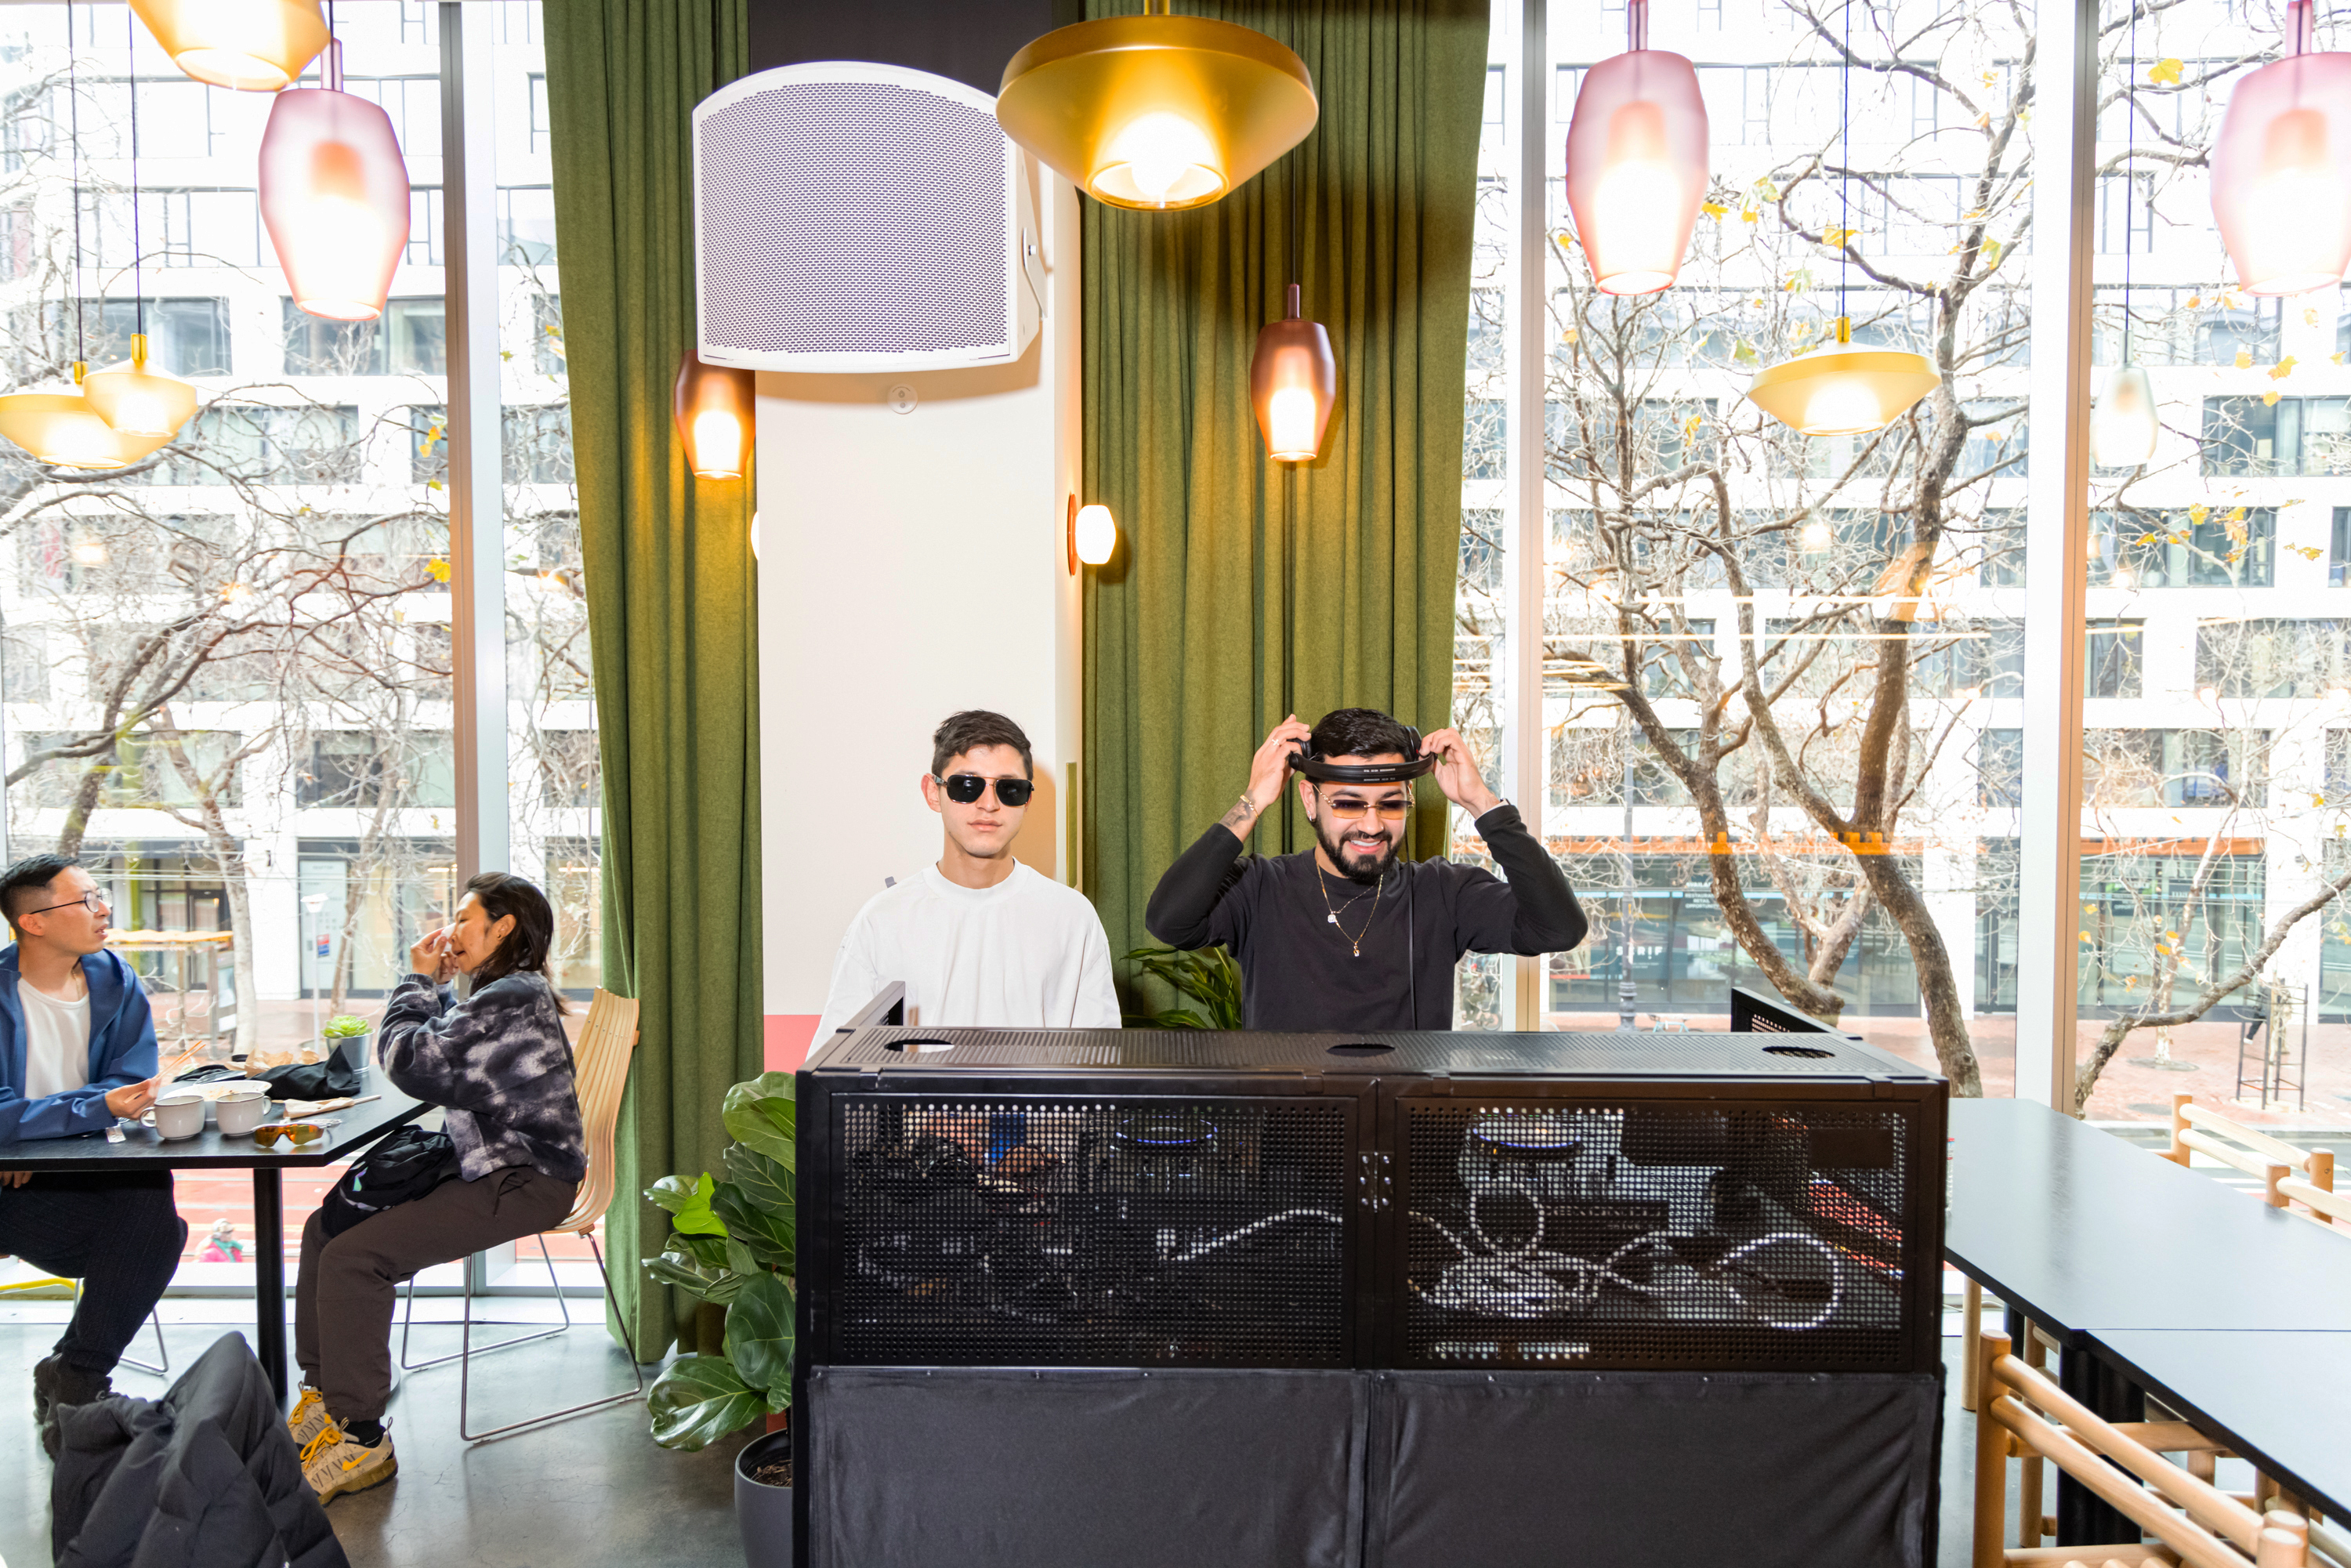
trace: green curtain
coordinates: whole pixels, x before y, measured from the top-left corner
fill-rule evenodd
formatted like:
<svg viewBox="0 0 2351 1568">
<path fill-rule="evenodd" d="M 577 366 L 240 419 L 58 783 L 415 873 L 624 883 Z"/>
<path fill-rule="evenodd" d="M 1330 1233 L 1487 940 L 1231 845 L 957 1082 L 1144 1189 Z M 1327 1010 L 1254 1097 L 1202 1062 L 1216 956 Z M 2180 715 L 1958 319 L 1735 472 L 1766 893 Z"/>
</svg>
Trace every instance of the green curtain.
<svg viewBox="0 0 2351 1568">
<path fill-rule="evenodd" d="M 641 1035 L 619 1128 L 616 1195 L 609 1215 L 611 1271 L 640 1355 L 656 1358 L 689 1316 L 684 1299 L 643 1288 L 638 1260 L 659 1250 L 666 1218 L 638 1197 L 659 1176 L 711 1168 L 727 1143 L 719 1114 L 725 1088 L 761 1070 L 755 583 L 748 547 L 751 483 L 696 481 L 684 468 L 672 431 L 671 392 L 682 355 L 695 343 L 690 112 L 702 98 L 747 71 L 746 0 L 566 0 L 546 6 L 546 52 L 562 312 L 602 777 L 603 983 L 642 1001 Z"/>
<path fill-rule="evenodd" d="M 1121 525 L 1121 549 L 1085 589 L 1084 873 L 1115 952 L 1149 943 L 1141 916 L 1158 875 L 1243 789 L 1252 752 L 1288 710 L 1311 721 L 1338 706 L 1373 706 L 1428 731 L 1450 724 L 1469 270 L 1489 19 L 1486 0 L 1271 0 L 1186 7 L 1257 28 L 1298 50 L 1320 98 L 1320 122 L 1303 143 L 1236 193 L 1195 213 L 1162 214 L 1084 204 L 1083 378 L 1086 499 L 1108 503 Z M 1329 329 L 1341 376 L 1339 404 L 1319 460 L 1289 472 L 1267 460 L 1247 388 L 1258 328 L 1280 315 L 1292 276 L 1304 283 L 1304 314 Z M 1252 850 L 1272 854 L 1311 843 L 1292 802 L 1254 830 Z M 1413 852 L 1440 852 L 1442 801 L 1424 787 Z M 1130 0 L 1089 0 L 1090 16 L 1132 11 Z M 1293 276 L 1291 231 L 1303 235 Z"/>
</svg>

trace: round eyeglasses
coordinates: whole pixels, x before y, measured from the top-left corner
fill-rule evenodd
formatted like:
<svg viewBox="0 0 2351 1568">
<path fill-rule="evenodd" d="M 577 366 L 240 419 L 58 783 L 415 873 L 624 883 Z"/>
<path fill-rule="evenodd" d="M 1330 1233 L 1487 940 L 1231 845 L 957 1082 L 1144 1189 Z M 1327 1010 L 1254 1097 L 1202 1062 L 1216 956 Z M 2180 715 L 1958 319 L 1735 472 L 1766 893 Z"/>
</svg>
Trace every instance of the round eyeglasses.
<svg viewBox="0 0 2351 1568">
<path fill-rule="evenodd" d="M 44 913 L 72 906 L 75 903 L 85 906 L 94 915 L 105 915 L 110 907 L 109 900 L 99 890 L 91 889 L 78 899 L 26 912 L 25 914 Z"/>
</svg>

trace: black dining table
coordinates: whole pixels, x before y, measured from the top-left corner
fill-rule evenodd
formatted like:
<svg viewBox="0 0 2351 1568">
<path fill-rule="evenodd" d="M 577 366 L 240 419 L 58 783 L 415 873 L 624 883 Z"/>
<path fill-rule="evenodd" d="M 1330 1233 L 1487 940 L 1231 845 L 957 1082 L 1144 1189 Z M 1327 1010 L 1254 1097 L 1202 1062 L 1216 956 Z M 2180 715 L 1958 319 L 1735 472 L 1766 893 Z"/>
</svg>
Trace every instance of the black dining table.
<svg viewBox="0 0 2351 1568">
<path fill-rule="evenodd" d="M 2122 1357 L 2100 1353 L 2111 1335 L 2127 1332 L 2325 1334 L 2351 1331 L 2351 1243 L 2301 1218 L 2269 1208 L 2246 1194 L 2034 1102 L 1970 1098 L 1950 1103 L 1951 1158 L 1945 1257 L 2010 1305 L 2012 1335 L 2026 1318 L 2060 1342 L 2059 1382 L 2068 1392 L 2110 1419 L 2139 1419 L 2146 1384 Z M 2060 1546 L 2136 1538 L 2123 1515 L 2060 1473 L 2057 1500 Z"/>
<path fill-rule="evenodd" d="M 282 1403 L 287 1390 L 282 1184 L 283 1170 L 320 1167 L 345 1159 L 433 1108 L 392 1087 L 379 1069 L 366 1068 L 359 1093 L 380 1098 L 328 1113 L 336 1123 L 319 1139 L 298 1147 L 283 1140 L 267 1148 L 250 1136 L 226 1136 L 211 1124 L 193 1137 L 166 1142 L 149 1124 L 127 1120 L 118 1124 L 123 1137 L 118 1142 L 99 1132 L 68 1138 L 0 1141 L 0 1170 L 105 1172 L 109 1173 L 250 1168 L 254 1180 L 256 1349 Z"/>
</svg>

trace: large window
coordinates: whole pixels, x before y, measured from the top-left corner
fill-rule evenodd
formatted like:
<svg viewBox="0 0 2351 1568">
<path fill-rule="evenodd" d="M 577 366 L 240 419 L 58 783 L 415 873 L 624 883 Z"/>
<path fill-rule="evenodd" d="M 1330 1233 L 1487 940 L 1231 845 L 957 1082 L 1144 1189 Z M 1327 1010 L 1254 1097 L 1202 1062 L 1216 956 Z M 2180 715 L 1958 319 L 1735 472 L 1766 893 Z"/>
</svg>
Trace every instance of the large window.
<svg viewBox="0 0 2351 1568">
<path fill-rule="evenodd" d="M 468 563 L 451 555 L 450 377 L 494 356 L 499 447 L 475 459 L 496 465 L 506 635 L 473 654 L 507 671 L 508 864 L 544 884 L 559 908 L 559 983 L 582 1001 L 598 980 L 598 782 L 553 239 L 537 3 L 467 7 L 465 25 L 487 30 L 495 161 L 472 180 L 497 233 L 495 322 L 469 343 L 450 336 L 439 6 L 348 0 L 335 13 L 355 92 L 384 106 L 402 141 L 413 189 L 411 242 L 380 321 L 323 322 L 297 309 L 256 214 L 254 170 L 268 99 L 191 83 L 117 7 L 73 7 L 71 60 L 79 102 L 68 101 L 68 9 L 50 4 L 0 8 L 0 91 L 14 112 L 0 164 L 7 194 L 5 377 L 20 387 L 123 355 L 141 318 L 161 367 L 197 383 L 203 409 L 176 443 L 141 466 L 96 485 L 0 457 L 6 560 L 0 570 L 8 853 L 76 852 L 110 889 L 123 952 L 144 975 L 165 1037 L 206 1044 L 219 1060 L 301 1051 L 335 1013 L 376 1014 L 419 935 L 448 918 L 456 892 L 459 818 L 485 791 L 455 769 L 452 589 Z M 249 1181 L 233 1173 L 181 1179 L 193 1270 L 216 1217 L 251 1243 Z M 77 267 L 69 120 L 81 123 L 81 249 Z M 288 1188 L 289 1235 L 317 1194 Z M 132 202 L 131 116 L 136 98 L 140 193 Z"/>
</svg>

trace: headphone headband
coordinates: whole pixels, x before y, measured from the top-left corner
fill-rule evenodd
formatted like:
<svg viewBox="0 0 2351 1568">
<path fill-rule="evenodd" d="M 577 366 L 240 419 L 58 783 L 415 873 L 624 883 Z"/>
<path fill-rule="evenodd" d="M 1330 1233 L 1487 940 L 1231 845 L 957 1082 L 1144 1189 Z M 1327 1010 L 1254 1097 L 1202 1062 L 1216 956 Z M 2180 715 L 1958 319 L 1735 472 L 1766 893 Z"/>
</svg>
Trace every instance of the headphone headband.
<svg viewBox="0 0 2351 1568">
<path fill-rule="evenodd" d="M 1378 762 L 1343 765 L 1331 762 L 1303 750 L 1293 752 L 1289 758 L 1290 768 L 1306 778 L 1318 782 L 1364 784 L 1386 784 L 1408 782 L 1431 772 L 1438 760 L 1435 756 L 1418 756 L 1422 737 L 1418 729 L 1404 727 L 1408 744 L 1404 762 Z"/>
</svg>

